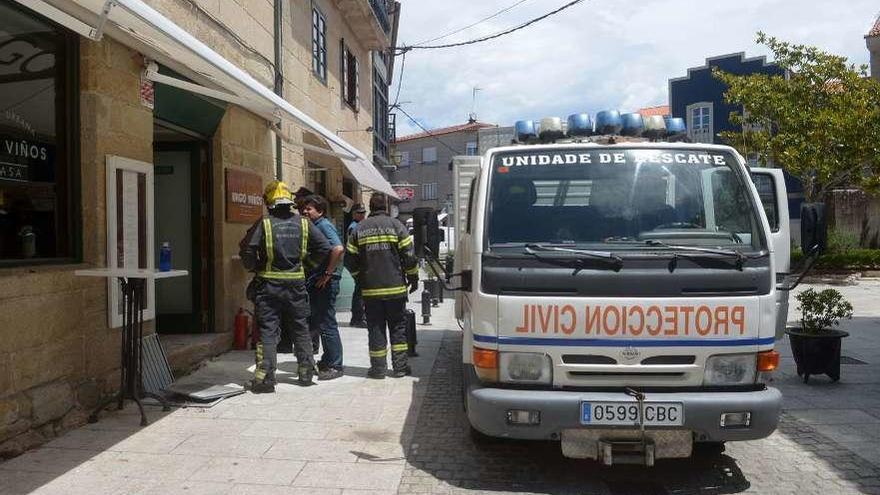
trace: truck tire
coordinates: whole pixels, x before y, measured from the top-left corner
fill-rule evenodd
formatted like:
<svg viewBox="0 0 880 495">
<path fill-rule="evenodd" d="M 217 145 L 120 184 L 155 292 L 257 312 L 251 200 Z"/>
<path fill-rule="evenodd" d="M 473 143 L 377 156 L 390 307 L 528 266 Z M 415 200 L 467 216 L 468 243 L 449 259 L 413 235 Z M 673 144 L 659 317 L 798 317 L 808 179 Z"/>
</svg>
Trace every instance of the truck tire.
<svg viewBox="0 0 880 495">
<path fill-rule="evenodd" d="M 477 449 L 481 449 L 488 448 L 503 441 L 503 439 L 487 435 L 481 432 L 468 423 L 469 425 L 469 435 L 474 445 Z"/>
<path fill-rule="evenodd" d="M 724 441 L 711 441 L 707 442 L 699 442 L 694 444 L 694 450 L 692 455 L 695 457 L 705 458 L 712 457 L 717 457 L 723 454 L 726 448 Z"/>
</svg>

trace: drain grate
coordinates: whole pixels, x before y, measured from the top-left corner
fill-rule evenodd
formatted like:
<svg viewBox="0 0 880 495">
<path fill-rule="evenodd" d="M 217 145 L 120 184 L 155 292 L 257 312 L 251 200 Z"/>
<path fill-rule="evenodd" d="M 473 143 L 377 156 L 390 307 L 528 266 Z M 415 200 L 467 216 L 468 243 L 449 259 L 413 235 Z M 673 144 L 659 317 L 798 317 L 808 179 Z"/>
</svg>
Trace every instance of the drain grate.
<svg viewBox="0 0 880 495">
<path fill-rule="evenodd" d="M 848 356 L 841 356 L 840 361 L 841 364 L 848 365 L 867 365 L 868 363 L 858 359 Z"/>
</svg>

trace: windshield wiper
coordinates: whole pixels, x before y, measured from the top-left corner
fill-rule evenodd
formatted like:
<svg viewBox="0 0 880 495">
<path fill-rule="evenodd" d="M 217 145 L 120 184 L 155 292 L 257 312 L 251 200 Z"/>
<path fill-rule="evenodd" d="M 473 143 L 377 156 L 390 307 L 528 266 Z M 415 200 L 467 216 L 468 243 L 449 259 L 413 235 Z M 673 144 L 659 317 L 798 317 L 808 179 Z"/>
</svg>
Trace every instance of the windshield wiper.
<svg viewBox="0 0 880 495">
<path fill-rule="evenodd" d="M 578 262 L 582 263 L 583 257 L 605 261 L 613 265 L 615 271 L 619 271 L 623 266 L 623 258 L 610 252 L 557 247 L 538 243 L 526 244 L 524 248 L 524 253 L 532 255 L 545 260 L 550 260 L 552 259 L 540 256 L 537 251 L 561 252 L 579 255 L 579 258 L 575 258 Z M 575 274 L 584 268 L 580 263 L 573 274 Z"/>
<path fill-rule="evenodd" d="M 656 240 L 648 240 L 644 243 L 649 246 L 666 248 L 696 253 L 711 254 L 736 258 L 736 269 L 742 272 L 744 264 L 748 257 L 740 251 L 720 248 L 706 248 L 694 246 L 670 244 Z M 673 259 L 670 265 L 670 272 L 674 271 L 677 256 L 688 256 L 681 253 L 673 253 Z"/>
</svg>

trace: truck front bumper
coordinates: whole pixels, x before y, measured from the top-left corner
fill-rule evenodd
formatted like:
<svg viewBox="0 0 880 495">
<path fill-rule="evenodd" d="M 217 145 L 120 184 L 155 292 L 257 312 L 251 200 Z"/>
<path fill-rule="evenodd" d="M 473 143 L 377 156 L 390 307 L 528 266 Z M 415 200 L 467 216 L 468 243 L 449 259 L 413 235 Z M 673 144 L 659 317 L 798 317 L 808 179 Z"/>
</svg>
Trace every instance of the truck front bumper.
<svg viewBox="0 0 880 495">
<path fill-rule="evenodd" d="M 465 396 L 468 420 L 475 429 L 489 436 L 522 439 L 545 440 L 559 440 L 563 430 L 590 428 L 616 429 L 620 427 L 598 426 L 585 426 L 580 423 L 580 404 L 584 401 L 633 401 L 632 397 L 620 392 L 591 392 L 548 390 L 529 390 L 485 387 L 477 378 L 472 366 L 468 366 L 465 373 Z M 692 431 L 696 442 L 708 442 L 750 440 L 767 437 L 776 429 L 781 405 L 781 393 L 773 387 L 758 391 L 730 392 L 707 392 L 645 393 L 647 402 L 681 402 L 684 408 L 684 425 L 673 428 Z M 509 410 L 540 411 L 540 423 L 536 425 L 510 425 L 507 419 Z M 720 420 L 722 413 L 751 412 L 751 421 L 747 427 L 721 427 Z"/>
</svg>

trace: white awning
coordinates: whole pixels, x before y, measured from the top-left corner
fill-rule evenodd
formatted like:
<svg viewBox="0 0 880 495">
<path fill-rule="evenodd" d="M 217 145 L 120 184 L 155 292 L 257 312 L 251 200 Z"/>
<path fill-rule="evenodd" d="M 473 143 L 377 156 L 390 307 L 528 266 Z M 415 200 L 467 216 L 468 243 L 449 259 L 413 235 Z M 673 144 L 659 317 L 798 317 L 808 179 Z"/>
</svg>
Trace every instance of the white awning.
<svg viewBox="0 0 880 495">
<path fill-rule="evenodd" d="M 146 56 L 192 79 L 195 83 L 159 74 L 148 67 L 147 74 L 154 81 L 231 102 L 267 119 L 276 127 L 285 118 L 292 119 L 319 135 L 327 141 L 333 153 L 341 159 L 352 176 L 364 186 L 396 197 L 390 184 L 378 171 L 367 156 L 355 147 L 285 100 L 170 20 L 139 0 L 16 0 L 21 4 L 56 21 L 87 37 L 98 40 L 105 33 Z"/>
</svg>

